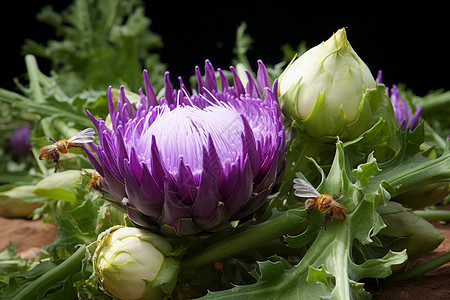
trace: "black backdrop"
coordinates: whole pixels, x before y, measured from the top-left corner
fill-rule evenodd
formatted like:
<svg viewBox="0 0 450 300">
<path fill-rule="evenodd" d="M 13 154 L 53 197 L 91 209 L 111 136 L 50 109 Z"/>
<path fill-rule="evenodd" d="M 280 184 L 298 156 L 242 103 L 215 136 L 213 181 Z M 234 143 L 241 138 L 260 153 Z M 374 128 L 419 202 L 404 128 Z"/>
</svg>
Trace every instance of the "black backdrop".
<svg viewBox="0 0 450 300">
<path fill-rule="evenodd" d="M 376 1 L 354 4 L 350 2 L 302 1 L 243 1 L 145 1 L 147 15 L 152 19 L 151 29 L 161 35 L 165 46 L 160 52 L 162 61 L 168 64 L 172 79 L 179 75 L 186 78 L 193 73 L 195 65 L 203 65 L 205 59 L 209 58 L 215 67 L 227 68 L 234 55 L 231 50 L 234 46 L 236 29 L 242 21 L 246 21 L 248 27 L 247 31 L 254 39 L 253 49 L 249 54 L 250 61 L 255 64 L 257 59 L 261 59 L 267 64 L 275 64 L 283 57 L 280 47 L 284 42 L 295 46 L 302 40 L 306 40 L 309 48 L 328 38 L 336 30 L 345 26 L 350 42 L 361 58 L 368 63 L 375 76 L 377 69 L 383 69 L 385 83 L 389 85 L 400 82 L 405 83 L 418 94 L 422 95 L 430 90 L 439 88 L 450 89 L 450 77 L 448 73 L 450 66 L 450 22 L 447 9 L 443 6 L 445 2 L 439 5 L 429 2 L 399 1 L 384 2 Z M 2 39 L 1 46 L 1 76 L 0 87 L 14 89 L 13 77 L 19 76 L 25 72 L 24 60 L 20 52 L 21 46 L 26 37 L 42 42 L 55 37 L 53 29 L 35 19 L 35 15 L 45 4 L 52 4 L 58 11 L 67 6 L 71 1 L 62 1 L 2 2 L 0 27 Z M 42 59 L 38 62 L 44 71 L 48 69 L 48 65 Z"/>
</svg>

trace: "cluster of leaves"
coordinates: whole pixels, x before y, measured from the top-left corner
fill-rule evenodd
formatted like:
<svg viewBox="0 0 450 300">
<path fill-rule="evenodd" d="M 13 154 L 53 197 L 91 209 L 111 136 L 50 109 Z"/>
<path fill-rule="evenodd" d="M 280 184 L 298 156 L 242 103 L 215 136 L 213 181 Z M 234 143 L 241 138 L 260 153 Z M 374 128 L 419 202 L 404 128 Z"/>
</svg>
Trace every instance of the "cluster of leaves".
<svg viewBox="0 0 450 300">
<path fill-rule="evenodd" d="M 117 0 L 77 0 L 61 13 L 56 12 L 50 7 L 45 7 L 39 15 L 38 19 L 54 27 L 59 40 L 49 40 L 46 45 L 41 45 L 28 39 L 22 50 L 27 54 L 31 54 L 51 60 L 54 69 L 59 75 L 58 82 L 66 93 L 71 95 L 85 89 L 103 90 L 109 85 L 125 84 L 130 90 L 136 90 L 140 87 L 141 83 L 143 65 L 148 67 L 148 73 L 155 89 L 159 90 L 163 85 L 163 74 L 166 66 L 160 62 L 159 55 L 154 52 L 163 46 L 160 36 L 150 30 L 151 20 L 145 16 L 144 8 L 140 0 L 121 1 Z"/>
<path fill-rule="evenodd" d="M 77 294 L 80 299 L 94 297 L 99 299 L 108 297 L 101 291 L 89 284 L 89 279 L 92 275 L 93 271 L 89 260 L 92 252 L 78 250 L 81 244 L 85 248 L 90 245 L 94 249 L 98 234 L 115 224 L 126 224 L 125 214 L 100 197 L 98 192 L 88 189 L 85 184 L 91 179 L 91 174 L 86 171 L 74 170 L 69 170 L 46 177 L 33 187 L 33 193 L 41 199 L 43 206 L 33 212 L 34 218 L 42 218 L 47 222 L 55 223 L 59 229 L 57 239 L 51 244 L 40 248 L 40 255 L 37 260 L 16 258 L 14 245 L 10 245 L 0 256 L 1 292 L 0 299 L 12 299 L 16 297 L 27 300 L 27 296 L 37 299 L 45 295 L 52 299 L 75 299 Z M 39 290 L 35 287 L 39 279 Z M 50 278 L 45 280 L 46 276 Z"/>
</svg>

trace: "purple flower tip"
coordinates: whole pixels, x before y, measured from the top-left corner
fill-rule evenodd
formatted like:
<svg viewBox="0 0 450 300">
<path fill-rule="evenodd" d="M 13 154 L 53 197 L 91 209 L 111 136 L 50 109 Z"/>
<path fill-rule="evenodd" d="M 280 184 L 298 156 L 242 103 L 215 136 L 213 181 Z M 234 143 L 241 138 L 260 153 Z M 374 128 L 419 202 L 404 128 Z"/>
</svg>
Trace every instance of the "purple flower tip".
<svg viewBox="0 0 450 300">
<path fill-rule="evenodd" d="M 199 67 L 195 68 L 199 88 L 190 95 L 180 77 L 180 91 L 172 87 L 168 71 L 164 76 L 165 81 L 164 96 L 158 101 L 144 70 L 145 95 L 141 92 L 141 100 L 136 109 L 132 108 L 123 91 L 115 109 L 111 98 L 109 107 L 113 130 L 108 129 L 103 120 L 93 120 L 99 132 L 100 145 L 89 150 L 85 148 L 93 165 L 104 178 L 105 185 L 114 202 L 125 206 L 131 220 L 142 227 L 153 228 L 173 227 L 179 235 L 222 230 L 230 227 L 230 221 L 249 217 L 262 205 L 282 170 L 287 149 L 282 118 L 277 99 L 277 91 L 272 90 L 266 68 L 259 60 L 256 81 L 249 74 L 246 88 L 232 67 L 234 86 L 230 86 L 222 71 L 218 70 L 222 88 L 218 88 L 212 63 L 206 60 L 204 78 Z"/>
<path fill-rule="evenodd" d="M 419 105 L 417 105 L 414 115 L 412 115 L 412 110 L 408 106 L 407 101 L 403 100 L 399 91 L 396 85 L 393 85 L 391 89 L 386 88 L 386 94 L 390 97 L 393 107 L 396 119 L 398 124 L 403 132 L 410 126 L 411 130 L 414 131 L 418 124 L 420 119 L 420 114 L 423 108 Z M 377 77 L 377 83 L 382 83 L 382 71 L 380 70 Z"/>
</svg>

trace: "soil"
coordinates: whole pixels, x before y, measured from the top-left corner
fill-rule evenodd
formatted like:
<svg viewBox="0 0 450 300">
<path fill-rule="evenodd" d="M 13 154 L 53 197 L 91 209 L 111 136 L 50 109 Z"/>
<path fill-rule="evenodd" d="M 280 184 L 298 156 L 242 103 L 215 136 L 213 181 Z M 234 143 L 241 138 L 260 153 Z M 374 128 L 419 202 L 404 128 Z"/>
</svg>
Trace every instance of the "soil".
<svg viewBox="0 0 450 300">
<path fill-rule="evenodd" d="M 433 300 L 450 299 L 450 262 L 428 273 L 407 281 L 387 286 L 375 291 L 372 291 L 373 299 L 379 300 L 390 299 L 403 300 L 422 299 Z M 4 250 L 11 240 L 17 248 L 17 255 L 22 257 L 35 258 L 38 256 L 40 247 L 51 243 L 57 236 L 57 230 L 55 226 L 51 224 L 46 224 L 39 220 L 34 221 L 21 219 L 9 219 L 0 217 L 0 251 Z M 439 247 L 425 257 L 421 258 L 416 264 L 422 263 L 450 251 L 450 224 L 446 223 L 445 224 L 435 222 L 434 225 L 445 234 L 445 239 Z"/>
</svg>

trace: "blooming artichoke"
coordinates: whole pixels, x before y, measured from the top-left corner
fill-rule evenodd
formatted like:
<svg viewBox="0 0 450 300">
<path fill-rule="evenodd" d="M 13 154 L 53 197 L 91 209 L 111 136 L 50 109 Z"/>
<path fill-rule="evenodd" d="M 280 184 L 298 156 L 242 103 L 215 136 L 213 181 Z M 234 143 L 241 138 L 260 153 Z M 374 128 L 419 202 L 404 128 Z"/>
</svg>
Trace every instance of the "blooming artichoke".
<svg viewBox="0 0 450 300">
<path fill-rule="evenodd" d="M 284 166 L 286 147 L 283 121 L 277 99 L 277 80 L 271 88 L 267 71 L 263 63 L 259 60 L 256 82 L 247 71 L 248 82 L 245 88 L 235 69 L 230 67 L 235 86 L 230 86 L 224 73 L 218 68 L 221 85 L 219 90 L 212 64 L 207 60 L 205 64 L 205 74 L 203 80 L 199 67 L 195 68 L 198 84 L 198 91 L 189 92 L 180 77 L 180 90 L 173 89 L 166 71 L 164 95 L 158 102 L 147 75 L 144 69 L 145 94 L 140 89 L 140 102 L 135 109 L 127 98 L 123 86 L 115 110 L 110 87 L 108 98 L 112 130 L 107 128 L 103 119 L 96 119 L 88 112 L 99 133 L 100 145 L 89 144 L 92 150 L 84 148 L 93 165 L 103 178 L 103 184 L 114 202 L 124 205 L 131 220 L 135 223 L 146 228 L 173 229 L 178 234 L 190 234 L 223 230 L 230 227 L 233 221 L 250 217 L 264 202 Z"/>
</svg>

